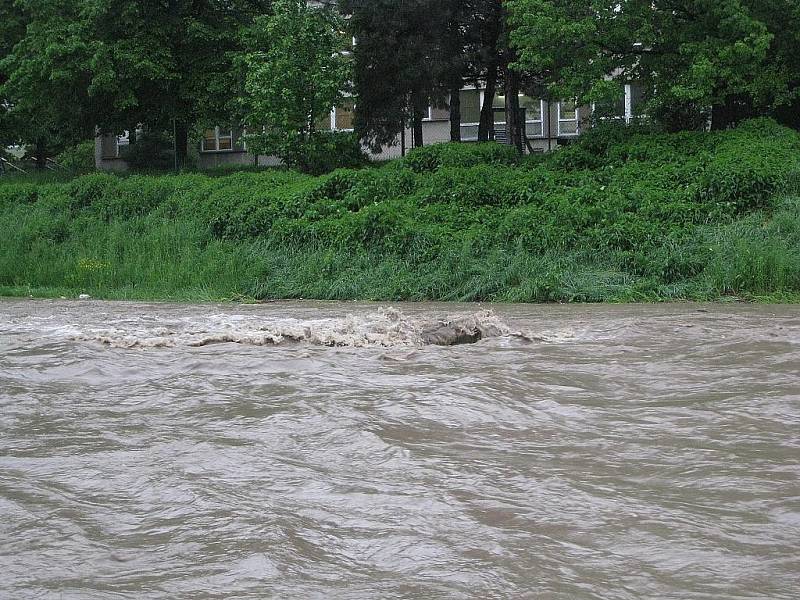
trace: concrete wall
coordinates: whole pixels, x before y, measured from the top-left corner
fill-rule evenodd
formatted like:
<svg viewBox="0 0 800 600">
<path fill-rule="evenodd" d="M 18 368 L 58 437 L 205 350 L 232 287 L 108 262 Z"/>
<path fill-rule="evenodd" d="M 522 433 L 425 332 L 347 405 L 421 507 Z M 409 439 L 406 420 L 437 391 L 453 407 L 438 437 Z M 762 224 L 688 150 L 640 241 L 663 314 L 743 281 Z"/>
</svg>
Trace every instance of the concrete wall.
<svg viewBox="0 0 800 600">
<path fill-rule="evenodd" d="M 127 162 L 120 158 L 117 143 L 117 139 L 115 135 L 98 135 L 95 139 L 95 169 L 112 172 L 125 172 L 129 170 Z"/>
<path fill-rule="evenodd" d="M 235 166 L 256 166 L 256 157 L 248 152 L 241 150 L 234 151 L 200 152 L 197 157 L 197 164 L 199 169 L 208 169 L 220 167 Z"/>
</svg>

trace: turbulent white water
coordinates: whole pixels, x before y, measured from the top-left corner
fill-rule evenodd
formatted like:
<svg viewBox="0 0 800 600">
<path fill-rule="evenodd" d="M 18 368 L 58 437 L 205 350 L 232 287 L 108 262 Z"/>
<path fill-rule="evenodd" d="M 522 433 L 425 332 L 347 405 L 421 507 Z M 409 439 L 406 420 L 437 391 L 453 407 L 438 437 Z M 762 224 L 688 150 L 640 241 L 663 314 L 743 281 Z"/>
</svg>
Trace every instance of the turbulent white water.
<svg viewBox="0 0 800 600">
<path fill-rule="evenodd" d="M 306 598 L 795 599 L 800 580 L 800 307 L 723 305 L 595 306 L 492 306 L 281 303 L 259 306 L 200 306 L 102 302 L 0 301 L 0 599 Z"/>
<path fill-rule="evenodd" d="M 65 339 L 71 341 L 94 341 L 116 348 L 152 348 L 181 346 L 198 347 L 221 343 L 231 343 L 255 346 L 265 346 L 298 343 L 330 347 L 411 347 L 427 345 L 449 346 L 475 342 L 492 337 L 511 336 L 525 337 L 522 333 L 512 331 L 490 311 L 438 319 L 411 319 L 396 309 L 388 308 L 358 315 L 304 320 L 290 317 L 273 317 L 256 314 L 243 315 L 215 314 L 182 318 L 169 327 L 149 322 L 123 322 L 110 326 L 77 327 L 73 325 L 45 328 L 43 333 L 54 339 Z"/>
</svg>

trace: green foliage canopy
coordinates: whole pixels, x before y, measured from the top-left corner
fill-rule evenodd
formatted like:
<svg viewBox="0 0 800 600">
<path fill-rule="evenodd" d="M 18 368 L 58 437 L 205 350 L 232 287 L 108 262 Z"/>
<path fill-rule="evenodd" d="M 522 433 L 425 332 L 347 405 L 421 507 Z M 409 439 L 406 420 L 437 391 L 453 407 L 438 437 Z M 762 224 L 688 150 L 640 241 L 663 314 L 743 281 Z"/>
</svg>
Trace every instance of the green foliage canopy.
<svg viewBox="0 0 800 600">
<path fill-rule="evenodd" d="M 684 120 L 693 117 L 696 125 L 704 123 L 703 108 L 714 107 L 714 126 L 723 127 L 740 118 L 758 114 L 789 99 L 797 91 L 796 50 L 791 50 L 792 23 L 797 24 L 799 5 L 788 0 L 587 0 L 508 0 L 512 42 L 519 54 L 517 68 L 542 74 L 553 93 L 563 97 L 576 96 L 587 101 L 606 99 L 620 93 L 620 83 L 637 81 L 658 92 L 651 96 L 651 113 L 681 128 L 692 125 Z"/>
<path fill-rule="evenodd" d="M 18 140 L 28 142 L 47 141 L 50 146 L 61 147 L 92 137 L 96 126 L 114 134 L 141 124 L 150 129 L 172 129 L 173 121 L 184 142 L 190 125 L 200 122 L 222 122 L 229 119 L 236 105 L 237 74 L 232 60 L 241 47 L 241 28 L 269 9 L 270 0 L 166 0 L 162 3 L 145 0 L 18 0 L 4 3 L 0 9 L 0 32 L 4 33 L 0 48 L 0 95 L 7 103 L 7 122 Z"/>
<path fill-rule="evenodd" d="M 249 134 L 246 139 L 252 152 L 278 156 L 292 166 L 307 168 L 302 147 L 315 143 L 314 139 L 326 134 L 317 131 L 317 124 L 329 118 L 332 108 L 341 103 L 348 92 L 351 78 L 351 59 L 347 51 L 349 40 L 343 19 L 330 8 L 308 6 L 305 0 L 276 0 L 272 15 L 258 17 L 245 33 L 245 53 L 243 59 L 245 75 L 243 104 Z"/>
</svg>

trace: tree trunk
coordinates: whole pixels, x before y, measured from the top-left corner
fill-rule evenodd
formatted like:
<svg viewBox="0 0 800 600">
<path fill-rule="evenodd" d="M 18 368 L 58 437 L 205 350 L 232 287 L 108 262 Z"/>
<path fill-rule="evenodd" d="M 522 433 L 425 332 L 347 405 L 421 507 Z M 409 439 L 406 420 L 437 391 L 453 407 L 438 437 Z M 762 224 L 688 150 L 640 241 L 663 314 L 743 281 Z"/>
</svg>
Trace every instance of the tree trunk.
<svg viewBox="0 0 800 600">
<path fill-rule="evenodd" d="M 423 115 L 415 110 L 413 120 L 413 129 L 412 133 L 413 135 L 412 144 L 414 148 L 416 148 L 424 146 L 424 138 L 423 125 L 422 121 Z"/>
<path fill-rule="evenodd" d="M 45 145 L 41 140 L 36 142 L 34 150 L 34 155 L 36 167 L 37 170 L 45 170 L 47 167 L 47 159 Z"/>
<path fill-rule="evenodd" d="M 180 171 L 186 168 L 188 156 L 188 127 L 187 123 L 180 121 L 176 121 L 174 125 L 174 140 L 175 162 L 175 167 L 176 171 Z"/>
<path fill-rule="evenodd" d="M 418 92 L 412 92 L 412 108 L 413 114 L 412 118 L 413 134 L 413 138 L 412 143 L 415 148 L 424 146 L 423 119 L 425 116 L 425 109 L 427 108 L 423 95 Z"/>
<path fill-rule="evenodd" d="M 478 141 L 487 141 L 494 138 L 494 116 L 493 105 L 496 92 L 497 78 L 497 65 L 492 65 L 487 72 L 486 85 L 484 93 L 484 100 L 481 110 L 478 134 Z"/>
<path fill-rule="evenodd" d="M 460 93 L 462 85 L 462 81 L 460 79 L 451 86 L 449 107 L 450 117 L 450 136 L 451 142 L 462 142 L 461 131 L 461 110 Z"/>
<path fill-rule="evenodd" d="M 731 103 L 729 97 L 726 97 L 725 101 L 721 103 L 717 103 L 712 106 L 711 127 L 711 131 L 721 131 L 727 129 L 731 125 L 733 118 Z"/>
<path fill-rule="evenodd" d="M 519 99 L 519 74 L 507 67 L 505 79 L 505 96 L 506 128 L 509 144 L 515 147 L 520 154 L 523 152 L 523 127 Z"/>
</svg>

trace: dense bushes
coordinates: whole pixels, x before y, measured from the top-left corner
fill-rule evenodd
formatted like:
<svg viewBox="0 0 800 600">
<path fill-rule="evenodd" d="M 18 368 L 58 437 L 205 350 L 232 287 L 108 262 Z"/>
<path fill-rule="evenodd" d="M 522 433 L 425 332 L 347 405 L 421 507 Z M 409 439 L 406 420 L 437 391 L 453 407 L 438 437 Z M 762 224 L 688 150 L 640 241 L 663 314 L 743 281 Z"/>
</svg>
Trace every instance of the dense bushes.
<svg viewBox="0 0 800 600">
<path fill-rule="evenodd" d="M 56 163 L 71 173 L 87 173 L 95 168 L 95 144 L 94 140 L 87 140 L 62 151 L 55 159 Z"/>
<path fill-rule="evenodd" d="M 365 165 L 368 160 L 355 134 L 344 132 L 316 132 L 307 143 L 298 145 L 286 153 L 283 157 L 288 165 L 309 174 L 320 175 L 341 168 L 357 168 Z"/>
<path fill-rule="evenodd" d="M 167 171 L 174 168 L 175 158 L 172 140 L 164 133 L 149 131 L 139 135 L 136 142 L 127 146 L 122 149 L 122 155 L 132 171 Z"/>
<path fill-rule="evenodd" d="M 720 294 L 800 293 L 800 203 L 783 199 L 800 192 L 800 135 L 762 119 L 725 133 L 669 135 L 634 129 L 601 129 L 550 156 L 521 160 L 507 147 L 491 144 L 430 146 L 413 151 L 407 158 L 376 169 L 338 170 L 319 178 L 283 170 L 240 173 L 216 177 L 194 174 L 155 177 L 94 174 L 63 184 L 0 184 L 0 229 L 5 237 L 0 253 L 0 287 L 49 286 L 97 291 L 123 289 L 134 295 L 166 296 L 197 288 L 210 296 L 249 294 L 266 297 L 553 300 L 632 299 L 666 297 L 714 297 Z"/>
<path fill-rule="evenodd" d="M 440 144 L 421 147 L 410 151 L 404 162 L 409 168 L 418 173 L 434 171 L 441 167 L 467 167 L 490 164 L 499 165 L 513 165 L 519 163 L 519 157 L 513 147 L 494 143 L 478 143 L 476 144 Z"/>
</svg>

